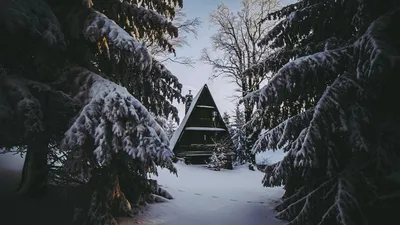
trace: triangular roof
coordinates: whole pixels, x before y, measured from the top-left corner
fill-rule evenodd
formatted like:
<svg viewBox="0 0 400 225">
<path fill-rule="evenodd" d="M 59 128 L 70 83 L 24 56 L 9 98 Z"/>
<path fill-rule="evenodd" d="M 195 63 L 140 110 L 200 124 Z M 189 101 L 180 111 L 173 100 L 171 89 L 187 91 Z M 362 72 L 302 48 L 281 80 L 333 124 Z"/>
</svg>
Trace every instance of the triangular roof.
<svg viewBox="0 0 400 225">
<path fill-rule="evenodd" d="M 216 111 L 217 111 L 219 116 L 221 116 L 221 115 L 216 104 L 208 87 L 206 83 L 199 91 L 195 97 L 194 97 L 188 110 L 178 128 L 174 133 L 174 134 L 170 140 L 170 147 L 171 151 L 173 151 L 180 138 L 182 135 L 188 121 L 194 109 L 197 105 L 198 101 L 200 98 L 201 95 L 202 97 L 205 93 L 209 92 L 208 93 L 211 97 L 212 102 L 215 107 Z M 223 123 L 223 127 L 227 130 L 225 123 Z"/>
</svg>

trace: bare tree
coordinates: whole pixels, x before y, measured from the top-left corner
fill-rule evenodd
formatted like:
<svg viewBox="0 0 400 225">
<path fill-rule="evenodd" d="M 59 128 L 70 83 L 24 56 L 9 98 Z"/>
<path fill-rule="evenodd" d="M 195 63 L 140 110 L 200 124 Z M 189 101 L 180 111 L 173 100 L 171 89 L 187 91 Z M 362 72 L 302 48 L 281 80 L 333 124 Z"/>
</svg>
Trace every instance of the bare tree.
<svg viewBox="0 0 400 225">
<path fill-rule="evenodd" d="M 161 62 L 164 63 L 168 62 L 177 63 L 187 66 L 193 67 L 194 61 L 192 58 L 185 56 L 180 56 L 176 54 L 175 49 L 181 48 L 186 46 L 190 46 L 187 40 L 188 36 L 192 35 L 197 39 L 197 29 L 201 24 L 201 20 L 197 17 L 193 19 L 187 19 L 187 15 L 182 9 L 178 8 L 176 11 L 176 15 L 172 22 L 173 25 L 179 29 L 179 37 L 172 37 L 168 40 L 170 45 L 168 45 L 173 47 L 170 49 L 165 49 L 153 40 L 155 39 L 146 38 L 143 40 L 150 53 Z"/>
<path fill-rule="evenodd" d="M 236 89 L 239 95 L 235 97 L 243 97 L 251 92 L 259 89 L 260 83 L 269 77 L 249 74 L 244 74 L 244 71 L 253 65 L 262 62 L 271 52 L 267 45 L 259 47 L 258 44 L 274 24 L 273 22 L 267 23 L 258 23 L 263 20 L 270 12 L 278 7 L 278 0 L 242 0 L 242 8 L 237 12 L 233 12 L 224 4 L 219 5 L 210 15 L 210 22 L 218 28 L 217 32 L 211 36 L 212 50 L 215 55 L 212 55 L 209 50 L 204 49 L 201 60 L 213 66 L 213 74 L 212 79 L 223 77 L 236 84 L 238 88 Z M 244 102 L 245 112 L 245 117 L 246 123 L 250 121 L 254 106 L 252 103 Z M 247 139 L 246 149 L 247 155 L 249 160 L 254 163 L 254 157 L 251 157 L 250 151 L 251 147 L 251 142 Z M 251 133 L 251 129 L 247 127 L 246 132 L 247 137 Z"/>
</svg>

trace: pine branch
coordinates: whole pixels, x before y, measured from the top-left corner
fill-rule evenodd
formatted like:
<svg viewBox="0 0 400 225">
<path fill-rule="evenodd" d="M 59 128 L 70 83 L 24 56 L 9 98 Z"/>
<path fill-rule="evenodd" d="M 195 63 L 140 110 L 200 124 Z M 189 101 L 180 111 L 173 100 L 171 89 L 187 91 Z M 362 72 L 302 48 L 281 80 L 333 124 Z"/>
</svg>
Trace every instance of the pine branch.
<svg viewBox="0 0 400 225">
<path fill-rule="evenodd" d="M 293 161 L 294 161 L 298 151 L 300 150 L 305 138 L 308 131 L 308 127 L 303 129 L 293 143 L 288 144 L 286 148 L 287 148 L 285 157 L 279 162 L 267 167 L 266 173 L 263 179 L 264 186 L 270 187 L 275 186 L 279 186 L 287 180 L 287 175 L 292 171 L 293 165 Z"/>
<path fill-rule="evenodd" d="M 293 12 L 297 10 L 318 2 L 321 2 L 317 0 L 303 0 L 296 3 L 287 5 L 281 9 L 274 12 L 268 14 L 264 19 L 259 22 L 262 23 L 263 23 L 268 20 L 272 20 L 283 19 L 281 18 L 286 17 L 289 15 Z"/>
<path fill-rule="evenodd" d="M 317 53 L 310 56 L 302 57 L 288 63 L 278 71 L 268 83 L 268 84 L 259 91 L 259 107 L 264 107 L 270 105 L 279 105 L 284 99 L 288 99 L 291 96 L 298 96 L 297 101 L 302 101 L 308 97 L 303 93 L 313 91 L 315 87 L 323 85 L 330 80 L 334 80 L 337 76 L 345 71 L 352 58 L 349 54 L 351 47 Z M 251 94 L 245 97 L 245 101 L 254 101 L 254 95 Z"/>
<path fill-rule="evenodd" d="M 111 154 L 123 151 L 130 155 L 134 159 L 138 159 L 146 164 L 150 161 L 162 167 L 166 167 L 173 172 L 177 171 L 172 164 L 173 153 L 168 149 L 169 141 L 162 129 L 143 106 L 123 88 L 93 73 L 82 68 L 77 67 L 70 70 L 67 75 L 68 80 L 74 83 L 80 91 L 75 94 L 75 99 L 87 99 L 82 103 L 82 110 L 77 116 L 68 130 L 62 143 L 61 149 L 78 151 L 84 144 L 87 138 L 93 138 L 95 143 L 95 148 L 94 152 L 98 163 L 107 165 L 111 159 Z"/>
<path fill-rule="evenodd" d="M 152 59 L 151 56 L 145 47 L 123 29 L 117 25 L 114 21 L 109 19 L 103 14 L 94 10 L 93 9 L 91 13 L 86 19 L 83 34 L 86 39 L 92 42 L 98 43 L 107 50 L 109 56 L 110 54 L 110 50 L 115 50 L 114 54 L 116 54 L 117 60 L 123 59 L 130 63 L 138 66 L 141 71 L 149 71 L 151 68 Z M 104 37 L 108 41 L 104 42 Z"/>
<path fill-rule="evenodd" d="M 332 179 L 330 179 L 326 181 L 319 185 L 314 189 L 303 197 L 294 202 L 278 213 L 277 216 L 279 218 L 289 218 L 292 220 L 287 224 L 289 225 L 302 224 L 302 221 L 306 221 L 309 219 L 309 215 L 311 211 L 314 207 L 314 201 L 318 201 L 320 192 L 323 192 L 326 187 L 332 185 Z M 302 205 L 300 211 L 295 209 L 295 208 L 299 206 L 299 204 Z"/>
<path fill-rule="evenodd" d="M 37 0 L 33 1 L 29 0 L 5 0 L 1 2 L 2 6 L 0 8 L 0 24 L 3 28 L 6 35 L 18 35 L 22 33 L 29 34 L 32 39 L 42 40 L 45 45 L 52 46 L 65 47 L 64 35 L 61 28 L 59 21 L 46 1 L 42 0 Z"/>
<path fill-rule="evenodd" d="M 307 44 L 304 46 L 299 46 L 290 48 L 286 47 L 277 49 L 268 57 L 263 61 L 257 64 L 253 65 L 243 73 L 247 75 L 260 76 L 264 76 L 261 74 L 275 73 L 286 64 L 292 60 L 301 57 L 314 54 L 318 52 L 329 50 L 333 50 L 338 48 L 344 44 L 343 40 L 339 40 L 335 37 L 331 37 L 330 39 L 324 40 L 320 42 L 314 42 Z"/>
<path fill-rule="evenodd" d="M 299 152 L 297 152 L 295 163 L 296 166 L 303 166 L 312 167 L 318 165 L 318 160 L 316 157 L 316 149 L 323 149 L 326 151 L 334 151 L 335 146 L 331 146 L 327 137 L 331 137 L 332 133 L 340 130 L 344 132 L 348 131 L 347 117 L 345 113 L 345 110 L 349 104 L 353 104 L 349 98 L 362 89 L 360 86 L 347 75 L 342 75 L 335 80 L 332 85 L 327 88 L 325 92 L 319 100 L 315 108 L 314 114 L 309 126 L 309 129 L 306 135 L 306 137 Z M 334 156 L 330 157 L 334 159 Z"/>
<path fill-rule="evenodd" d="M 292 48 L 301 40 L 310 36 L 315 36 L 316 31 L 318 24 L 315 23 L 315 18 L 326 21 L 323 30 L 330 26 L 330 22 L 334 20 L 337 15 L 334 9 L 342 3 L 338 1 L 334 3 L 325 0 L 305 7 L 292 12 L 284 19 L 271 29 L 268 33 L 258 44 L 260 46 L 267 45 L 271 41 L 270 47 L 275 48 L 284 46 L 288 48 Z M 314 38 L 313 41 L 316 42 L 327 39 L 322 35 L 319 40 Z M 303 25 L 304 24 L 308 25 L 307 29 L 300 29 L 299 24 Z M 321 11 L 325 11 L 327 13 L 320 14 Z M 310 31 L 314 31 L 311 34 Z"/>
<path fill-rule="evenodd" d="M 0 89 L 1 93 L 5 98 L 0 101 L 1 116 L 4 123 L 1 131 L 3 139 L 10 138 L 10 142 L 17 142 L 27 138 L 31 138 L 36 134 L 44 130 L 43 119 L 43 113 L 40 101 L 32 94 L 25 79 L 17 76 L 8 76 L 4 70 L 3 74 L 0 70 L 0 78 L 1 82 Z M 22 136 L 21 133 L 17 134 L 18 132 L 22 132 Z M 16 138 L 17 135 L 21 138 Z"/>
<path fill-rule="evenodd" d="M 399 49 L 393 47 L 393 41 L 400 37 L 398 33 L 388 33 L 388 30 L 395 26 L 396 26 L 393 21 L 400 18 L 400 9 L 397 9 L 380 17 L 371 24 L 365 34 L 358 40 L 354 44 L 354 54 L 357 61 L 357 77 L 360 78 L 365 77 L 375 79 L 385 79 L 385 75 L 390 77 L 392 69 L 397 68 L 400 57 Z"/>
<path fill-rule="evenodd" d="M 264 151 L 267 149 L 277 149 L 282 148 L 286 143 L 291 143 L 297 139 L 300 133 L 304 128 L 308 127 L 314 113 L 314 109 L 310 109 L 302 113 L 294 116 L 288 119 L 281 123 L 276 127 L 270 130 L 263 132 L 255 143 L 253 147 L 253 153 Z"/>
<path fill-rule="evenodd" d="M 178 28 L 173 25 L 171 21 L 168 21 L 165 17 L 161 15 L 157 12 L 145 8 L 136 4 L 125 1 L 115 1 L 120 3 L 121 12 L 119 13 L 125 14 L 130 16 L 128 17 L 132 24 L 134 24 L 136 29 L 133 29 L 133 32 L 137 38 L 143 38 L 145 35 L 157 41 L 159 46 L 169 50 L 171 52 L 176 52 L 172 44 L 169 40 L 164 37 L 164 33 L 168 33 L 172 39 L 178 37 Z"/>
</svg>

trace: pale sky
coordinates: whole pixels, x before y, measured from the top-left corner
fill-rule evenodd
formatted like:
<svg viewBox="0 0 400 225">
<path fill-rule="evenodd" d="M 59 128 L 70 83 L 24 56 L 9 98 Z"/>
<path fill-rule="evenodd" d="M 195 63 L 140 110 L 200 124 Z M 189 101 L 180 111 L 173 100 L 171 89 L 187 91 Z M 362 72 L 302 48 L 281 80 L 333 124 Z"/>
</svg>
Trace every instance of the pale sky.
<svg viewBox="0 0 400 225">
<path fill-rule="evenodd" d="M 241 0 L 184 0 L 184 6 L 183 11 L 185 12 L 189 19 L 199 17 L 202 23 L 198 30 L 198 35 L 197 39 L 192 36 L 188 37 L 189 46 L 177 49 L 177 56 L 188 56 L 193 58 L 196 62 L 193 68 L 174 63 L 166 63 L 167 68 L 176 76 L 183 85 L 182 94 L 186 95 L 190 89 L 193 95 L 196 95 L 198 91 L 203 85 L 207 83 L 219 109 L 221 114 L 226 111 L 229 113 L 234 109 L 234 103 L 230 97 L 235 94 L 233 90 L 237 87 L 226 79 L 228 78 L 219 78 L 216 80 L 210 81 L 209 79 L 212 74 L 212 68 L 211 66 L 200 61 L 201 54 L 203 47 L 211 50 L 210 39 L 211 35 L 216 32 L 216 27 L 210 26 L 209 19 L 209 15 L 221 2 L 228 6 L 231 10 L 236 11 L 240 9 L 240 4 Z M 184 104 L 179 104 L 175 103 L 174 105 L 178 108 L 181 121 L 184 116 Z M 290 2 L 295 2 L 295 0 L 281 0 L 281 5 L 285 5 Z"/>
</svg>

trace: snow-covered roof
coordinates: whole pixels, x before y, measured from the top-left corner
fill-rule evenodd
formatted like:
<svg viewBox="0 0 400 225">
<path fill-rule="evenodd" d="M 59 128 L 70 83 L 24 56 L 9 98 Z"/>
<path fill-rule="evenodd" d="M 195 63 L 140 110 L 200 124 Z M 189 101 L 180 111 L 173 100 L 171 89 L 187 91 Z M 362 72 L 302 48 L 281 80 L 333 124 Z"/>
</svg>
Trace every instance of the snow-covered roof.
<svg viewBox="0 0 400 225">
<path fill-rule="evenodd" d="M 224 128 L 208 127 L 186 127 L 185 130 L 200 131 L 225 131 L 225 129 Z"/>
<path fill-rule="evenodd" d="M 170 150 L 173 151 L 175 146 L 178 141 L 179 137 L 180 137 L 183 130 L 188 120 L 188 119 L 193 111 L 200 96 L 205 86 L 206 85 L 204 85 L 193 99 L 189 108 L 185 116 L 180 124 L 178 128 L 174 133 L 170 140 Z"/>
</svg>

